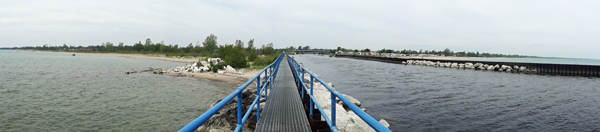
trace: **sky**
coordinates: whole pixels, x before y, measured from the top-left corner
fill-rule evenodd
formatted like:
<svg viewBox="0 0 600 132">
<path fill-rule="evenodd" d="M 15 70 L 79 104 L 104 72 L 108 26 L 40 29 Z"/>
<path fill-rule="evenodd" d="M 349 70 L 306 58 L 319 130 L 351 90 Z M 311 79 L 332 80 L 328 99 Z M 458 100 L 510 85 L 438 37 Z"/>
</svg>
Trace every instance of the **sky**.
<svg viewBox="0 0 600 132">
<path fill-rule="evenodd" d="M 52 0 L 0 0 L 0 47 L 40 46 L 46 44 L 57 46 L 65 44 L 79 46 L 100 45 L 104 42 L 123 43 L 130 46 L 149 37 L 154 43 L 186 45 L 203 41 L 209 34 L 217 35 L 219 44 L 232 44 L 238 39 L 246 42 L 251 39 L 255 39 L 255 46 L 271 43 L 277 48 L 305 46 L 334 49 L 339 46 L 344 48 L 380 50 L 384 48 L 396 50 L 410 49 L 415 50 L 441 50 L 448 48 L 454 51 L 475 51 L 491 53 L 530 55 L 535 56 L 600 59 L 600 1 L 506 0 L 475 0 L 471 1 L 453 0 L 434 1 L 430 0 L 389 0 L 383 1 L 327 0 L 282 0 L 277 1 L 193 0 L 187 1 L 167 0 L 163 1 L 143 0 L 139 1 L 129 0 L 76 1 Z"/>
</svg>

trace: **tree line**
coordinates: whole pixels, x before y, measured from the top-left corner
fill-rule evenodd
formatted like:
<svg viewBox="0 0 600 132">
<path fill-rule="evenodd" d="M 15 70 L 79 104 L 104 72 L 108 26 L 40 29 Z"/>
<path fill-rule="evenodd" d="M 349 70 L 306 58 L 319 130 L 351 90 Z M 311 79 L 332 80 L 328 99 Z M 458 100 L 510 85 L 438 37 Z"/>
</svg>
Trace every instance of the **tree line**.
<svg viewBox="0 0 600 132">
<path fill-rule="evenodd" d="M 245 68 L 250 66 L 248 62 L 259 61 L 252 64 L 258 66 L 267 65 L 273 62 L 273 56 L 277 54 L 277 52 L 273 47 L 273 43 L 264 44 L 258 48 L 254 46 L 254 39 L 247 40 L 247 46 L 245 46 L 244 42 L 240 40 L 236 40 L 234 44 L 229 44 L 219 45 L 217 41 L 218 37 L 211 33 L 203 42 L 198 41 L 194 46 L 192 42 L 186 46 L 179 46 L 178 44 L 172 45 L 166 45 L 163 40 L 159 43 L 153 43 L 150 38 L 146 39 L 144 43 L 141 41 L 132 45 L 125 45 L 121 42 L 117 45 L 110 42 L 105 42 L 100 45 L 80 46 L 68 46 L 64 43 L 63 46 L 50 46 L 47 44 L 40 46 L 32 47 L 32 46 L 8 48 L 1 48 L 4 49 L 13 49 L 36 50 L 61 51 L 78 52 L 89 52 L 112 53 L 131 53 L 154 54 L 164 54 L 167 56 L 192 56 L 196 57 L 200 56 L 209 57 L 218 57 L 223 59 L 228 64 L 236 68 Z M 264 58 L 266 60 L 260 60 L 261 58 L 257 55 L 262 55 L 269 56 Z"/>
</svg>

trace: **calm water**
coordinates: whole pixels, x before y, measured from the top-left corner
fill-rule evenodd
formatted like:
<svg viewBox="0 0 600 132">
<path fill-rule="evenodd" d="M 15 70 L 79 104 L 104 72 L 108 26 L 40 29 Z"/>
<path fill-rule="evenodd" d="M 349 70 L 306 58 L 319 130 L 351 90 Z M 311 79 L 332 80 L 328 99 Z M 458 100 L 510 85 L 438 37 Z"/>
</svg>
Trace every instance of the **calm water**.
<svg viewBox="0 0 600 132">
<path fill-rule="evenodd" d="M 574 77 L 518 74 L 470 70 L 465 70 L 394 64 L 344 58 L 330 58 L 325 56 L 307 55 L 294 55 L 298 60 L 313 71 L 321 76 L 324 81 L 333 82 L 337 90 L 360 100 L 370 115 L 377 119 L 385 119 L 391 124 L 392 131 L 600 131 L 600 78 Z"/>
<path fill-rule="evenodd" d="M 125 74 L 126 71 L 148 69 L 148 67 L 159 68 L 169 68 L 186 64 L 160 61 L 127 59 L 123 58 L 90 56 L 53 53 L 29 52 L 20 52 L 0 50 L 0 131 L 176 131 L 207 110 L 210 104 L 219 99 L 223 98 L 235 89 L 237 85 L 214 81 L 157 75 L 148 73 Z"/>
</svg>

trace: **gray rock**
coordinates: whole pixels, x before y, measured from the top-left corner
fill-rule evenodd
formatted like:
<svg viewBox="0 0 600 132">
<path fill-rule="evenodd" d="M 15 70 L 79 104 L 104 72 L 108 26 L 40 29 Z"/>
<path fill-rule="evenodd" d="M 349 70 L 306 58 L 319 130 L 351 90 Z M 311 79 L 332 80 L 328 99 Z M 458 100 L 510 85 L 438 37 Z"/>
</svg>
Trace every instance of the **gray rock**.
<svg viewBox="0 0 600 132">
<path fill-rule="evenodd" d="M 380 122 L 378 123 L 380 123 L 389 129 L 390 125 L 386 120 L 382 119 L 378 121 Z"/>
<path fill-rule="evenodd" d="M 495 67 L 493 66 L 488 66 L 487 69 L 489 71 L 494 71 L 495 69 Z"/>
<path fill-rule="evenodd" d="M 450 67 L 453 68 L 458 68 L 459 67 L 458 63 L 452 63 Z"/>
<path fill-rule="evenodd" d="M 208 132 L 234 132 L 230 130 L 213 129 L 212 129 Z"/>
<path fill-rule="evenodd" d="M 508 69 L 510 66 L 504 65 L 503 64 L 500 68 L 504 70 Z"/>
<path fill-rule="evenodd" d="M 235 128 L 236 124 L 229 119 L 230 117 L 224 114 L 218 114 L 214 115 L 201 126 L 196 129 L 196 131 L 208 131 L 213 129 L 226 130 L 232 130 Z"/>
<path fill-rule="evenodd" d="M 361 106 L 361 102 L 353 97 L 345 94 L 342 95 L 344 96 L 355 105 L 359 107 Z M 336 102 L 340 103 L 341 104 L 345 106 L 343 107 L 347 107 L 345 103 L 338 98 L 336 98 Z"/>
<path fill-rule="evenodd" d="M 526 71 L 527 69 L 527 68 L 523 66 L 519 68 L 519 71 Z"/>
</svg>

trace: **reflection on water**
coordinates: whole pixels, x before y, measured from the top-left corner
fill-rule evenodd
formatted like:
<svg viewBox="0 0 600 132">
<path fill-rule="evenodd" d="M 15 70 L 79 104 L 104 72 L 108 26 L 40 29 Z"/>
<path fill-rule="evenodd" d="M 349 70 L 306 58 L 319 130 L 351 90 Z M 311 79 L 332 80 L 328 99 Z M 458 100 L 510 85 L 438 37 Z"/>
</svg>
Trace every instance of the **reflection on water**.
<svg viewBox="0 0 600 132">
<path fill-rule="evenodd" d="M 443 68 L 395 64 L 372 61 L 358 60 L 346 58 L 330 58 L 325 56 L 307 55 L 295 55 L 298 61 L 320 76 L 325 82 L 333 82 L 338 91 L 352 96 L 360 100 L 364 108 L 368 108 L 368 113 L 377 119 L 385 119 L 391 124 L 392 131 L 600 131 L 600 89 L 600 78 L 574 77 L 520 74 Z"/>
<path fill-rule="evenodd" d="M 162 68 L 173 67 L 184 64 L 169 62 L 79 55 L 75 56 L 68 54 L 29 52 L 0 51 L 0 105 L 0 131 L 176 131 L 206 111 L 211 103 L 228 95 L 237 85 L 233 84 L 188 78 L 181 78 L 143 73 L 126 75 L 125 71 L 149 69 L 147 67 Z"/>
</svg>

